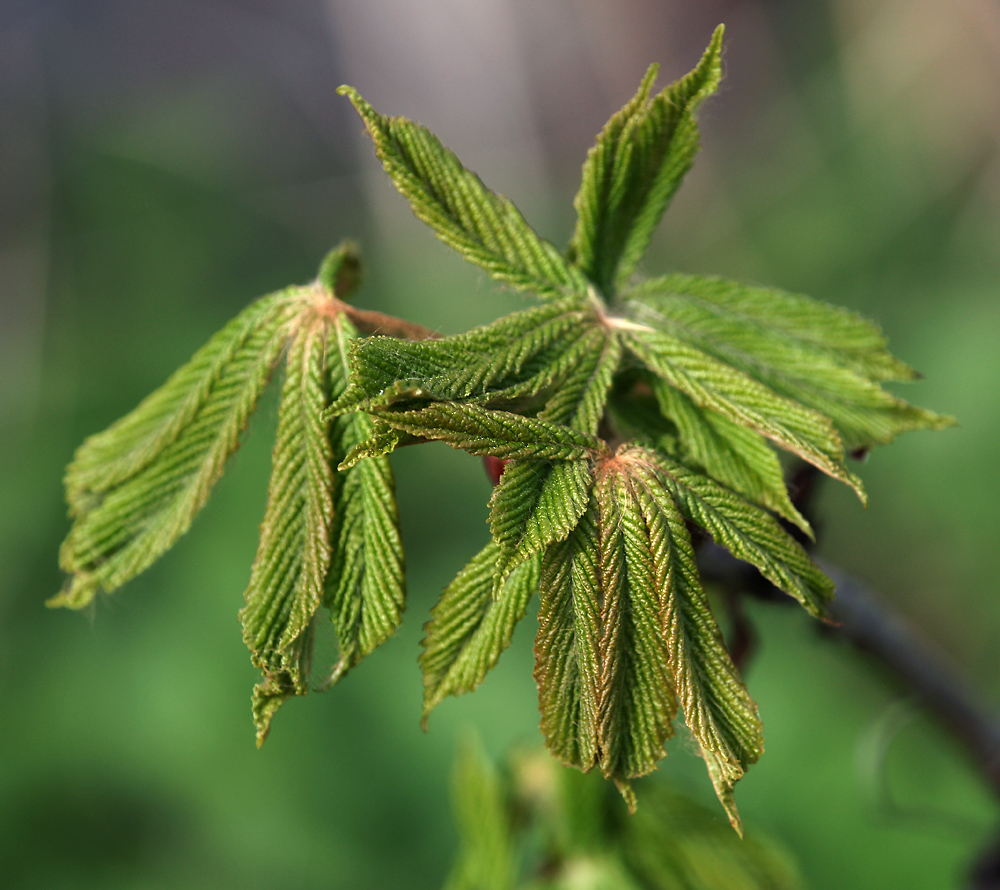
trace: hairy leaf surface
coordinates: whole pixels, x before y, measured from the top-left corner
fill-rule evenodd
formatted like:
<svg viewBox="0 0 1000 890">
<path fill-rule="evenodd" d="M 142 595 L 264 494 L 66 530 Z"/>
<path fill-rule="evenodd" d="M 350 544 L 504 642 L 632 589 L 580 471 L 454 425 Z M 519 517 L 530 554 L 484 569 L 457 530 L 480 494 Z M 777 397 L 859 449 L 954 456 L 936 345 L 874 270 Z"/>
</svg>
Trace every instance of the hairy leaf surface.
<svg viewBox="0 0 1000 890">
<path fill-rule="evenodd" d="M 474 455 L 491 455 L 503 459 L 532 457 L 553 460 L 577 460 L 589 458 L 607 450 L 605 444 L 595 437 L 551 422 L 504 411 L 486 409 L 477 405 L 440 402 L 412 410 L 380 410 L 374 415 L 381 421 L 400 431 L 429 440 L 441 441 Z"/>
<path fill-rule="evenodd" d="M 592 499 L 577 524 L 563 540 L 554 542 L 544 550 L 541 563 L 539 625 L 535 643 L 535 679 L 538 687 L 541 728 L 549 750 L 564 763 L 587 771 L 600 762 L 597 701 L 600 678 L 599 646 L 601 623 L 600 616 L 602 589 L 599 561 L 600 545 L 597 499 Z"/>
<path fill-rule="evenodd" d="M 539 296 L 550 298 L 585 292 L 586 285 L 580 272 L 565 261 L 555 247 L 535 233 L 508 199 L 491 191 L 423 126 L 401 117 L 386 117 L 376 112 L 352 87 L 340 87 L 339 94 L 348 96 L 365 123 L 379 158 L 396 187 L 408 200 L 415 214 L 432 228 L 440 239 L 496 279 Z"/>
<path fill-rule="evenodd" d="M 832 476 L 846 482 L 864 499 L 864 493 L 860 480 L 846 469 L 843 463 L 844 453 L 840 437 L 828 418 L 816 411 L 778 394 L 739 369 L 727 364 L 665 332 L 653 330 L 629 330 L 622 334 L 630 350 L 656 375 L 688 396 L 700 408 L 714 410 L 733 421 L 753 429 Z"/>
<path fill-rule="evenodd" d="M 630 296 L 629 313 L 636 320 L 651 325 L 739 369 L 773 390 L 832 419 L 848 449 L 887 443 L 904 430 L 939 428 L 952 424 L 951 420 L 911 405 L 880 388 L 879 379 L 912 378 L 912 371 L 888 353 L 878 330 L 845 313 L 816 303 L 811 312 L 805 311 L 806 298 L 775 298 L 776 291 L 743 287 L 735 282 L 689 276 L 669 276 L 641 284 Z M 825 337 L 793 326 L 801 315 L 829 328 Z M 780 310 L 800 307 L 799 315 Z"/>
<path fill-rule="evenodd" d="M 387 337 L 373 337 L 358 341 L 353 345 L 351 386 L 334 410 L 372 409 L 414 399 L 486 401 L 515 396 L 520 389 L 534 394 L 555 383 L 551 379 L 567 358 L 580 352 L 573 344 L 585 337 L 594 325 L 593 313 L 574 297 L 514 313 L 493 323 L 453 337 L 413 342 Z"/>
<path fill-rule="evenodd" d="M 778 458 L 761 434 L 732 421 L 716 411 L 698 408 L 691 399 L 678 389 L 657 379 L 652 386 L 661 410 L 677 427 L 680 442 L 687 462 L 703 468 L 708 476 L 718 480 L 754 503 L 767 507 L 797 525 L 808 534 L 812 534 L 809 524 L 791 502 Z"/>
<path fill-rule="evenodd" d="M 404 558 L 399 529 L 393 477 L 387 456 L 368 457 L 349 469 L 338 472 L 334 479 L 334 518 L 331 536 L 333 551 L 323 602 L 329 609 L 340 647 L 340 657 L 327 684 L 334 684 L 352 667 L 394 633 L 399 624 L 405 603 Z M 360 444 L 372 438 L 372 420 L 364 414 L 354 413 L 333 418 L 330 435 L 335 461 L 341 459 Z M 349 344 L 357 332 L 347 319 L 340 315 L 327 360 L 332 389 L 342 391 L 347 385 Z"/>
<path fill-rule="evenodd" d="M 737 557 L 752 564 L 776 587 L 796 599 L 814 616 L 822 619 L 833 596 L 833 584 L 799 544 L 780 525 L 772 516 L 748 503 L 738 495 L 709 479 L 659 455 L 656 462 L 664 485 L 684 517 L 708 532 L 716 543 L 725 547 Z"/>
<path fill-rule="evenodd" d="M 634 98 L 609 120 L 584 164 L 581 186 L 574 203 L 579 216 L 570 247 L 570 255 L 606 296 L 612 296 L 618 286 L 630 277 L 665 209 L 697 153 L 699 139 L 693 113 L 702 100 L 714 92 L 721 78 L 721 48 L 723 29 L 720 25 L 698 66 L 685 77 L 650 99 L 649 94 L 658 69 L 652 65 Z"/>
<path fill-rule="evenodd" d="M 226 458 L 238 447 L 240 435 L 282 353 L 296 314 L 302 311 L 301 289 L 293 289 L 259 300 L 234 319 L 164 385 L 121 421 L 85 442 L 67 473 L 67 490 L 75 522 L 60 554 L 61 567 L 71 575 L 68 587 L 49 604 L 79 608 L 89 603 L 100 589 L 110 593 L 149 566 L 187 530 L 221 474 Z"/>
<path fill-rule="evenodd" d="M 588 462 L 579 460 L 552 462 L 529 458 L 510 462 L 506 467 L 490 499 L 492 534 L 501 551 L 496 570 L 496 588 L 497 592 L 509 573 L 530 556 L 543 550 L 548 544 L 564 539 L 576 524 L 587 506 L 592 481 Z"/>
<path fill-rule="evenodd" d="M 751 763 L 756 762 L 764 748 L 759 714 L 728 653 L 702 587 L 684 517 L 674 503 L 656 467 L 656 456 L 638 447 L 625 447 L 617 458 L 627 464 L 651 540 L 664 541 L 655 560 L 659 588 L 669 590 L 666 622 L 671 665 L 685 721 L 698 743 L 717 794 L 736 831 L 742 831 L 733 796 L 733 787 Z"/>
<path fill-rule="evenodd" d="M 457 695 L 476 689 L 510 643 L 516 625 L 524 616 L 530 599 L 538 589 L 540 556 L 536 556 L 523 563 L 509 576 L 498 597 L 493 596 L 495 572 L 500 550 L 492 540 L 462 570 L 445 590 L 432 612 L 432 618 L 426 625 L 420 660 L 424 683 L 423 720 L 447 695 Z"/>
<path fill-rule="evenodd" d="M 627 780 L 650 773 L 666 753 L 662 743 L 673 734 L 671 723 L 677 711 L 666 624 L 670 591 L 662 566 L 670 543 L 658 528 L 648 524 L 641 505 L 642 494 L 617 462 L 611 459 L 598 468 L 597 498 L 600 518 L 600 567 L 601 589 L 598 701 L 598 740 L 603 774 L 615 780 L 633 810 L 635 805 Z"/>
<path fill-rule="evenodd" d="M 331 555 L 330 539 L 333 514 L 333 485 L 332 450 L 322 416 L 331 401 L 326 364 L 330 320 L 320 314 L 302 324 L 289 349 L 286 377 L 282 389 L 267 506 L 260 531 L 260 540 L 241 614 L 245 641 L 255 663 L 266 675 L 254 690 L 253 709 L 260 744 L 266 737 L 272 715 L 286 698 L 306 693 L 313 618 L 320 606 Z"/>
</svg>

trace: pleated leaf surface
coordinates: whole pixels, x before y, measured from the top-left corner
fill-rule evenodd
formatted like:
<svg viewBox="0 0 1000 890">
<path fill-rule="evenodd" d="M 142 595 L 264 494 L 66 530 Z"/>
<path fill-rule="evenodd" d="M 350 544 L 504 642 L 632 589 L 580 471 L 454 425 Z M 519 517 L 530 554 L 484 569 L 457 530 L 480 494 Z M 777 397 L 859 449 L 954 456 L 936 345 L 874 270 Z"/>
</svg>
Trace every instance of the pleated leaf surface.
<svg viewBox="0 0 1000 890">
<path fill-rule="evenodd" d="M 534 231 L 508 199 L 491 191 L 422 125 L 401 117 L 387 117 L 377 113 L 352 87 L 341 87 L 338 92 L 349 97 L 365 124 L 374 144 L 376 153 L 396 187 L 408 200 L 414 213 L 432 228 L 437 236 L 471 262 L 486 270 L 493 278 L 541 297 L 554 298 L 573 292 L 585 292 L 586 284 L 580 271 L 565 261 L 558 250 Z"/>
<path fill-rule="evenodd" d="M 67 496 L 75 522 L 60 554 L 61 567 L 70 575 L 67 587 L 49 604 L 79 608 L 90 602 L 99 590 L 111 592 L 147 568 L 189 528 L 194 517 L 204 505 L 228 458 L 237 448 L 246 423 L 281 356 L 303 299 L 298 288 L 264 298 L 251 305 L 219 332 L 161 387 L 122 420 L 84 442 L 66 473 Z"/>
<path fill-rule="evenodd" d="M 273 713 L 289 696 L 306 694 L 314 618 L 322 602 L 324 582 L 330 567 L 334 476 L 332 448 L 328 436 L 329 423 L 321 419 L 332 398 L 327 370 L 327 350 L 332 320 L 318 313 L 301 324 L 288 351 L 286 375 L 282 389 L 267 505 L 260 529 L 260 539 L 241 614 L 245 641 L 252 654 L 253 663 L 264 671 L 264 677 L 254 690 L 253 709 L 259 744 L 265 739 Z"/>
<path fill-rule="evenodd" d="M 364 459 L 351 469 L 339 471 L 334 478 L 334 515 L 332 531 L 333 553 L 323 601 L 328 608 L 338 638 L 340 657 L 328 681 L 331 685 L 394 633 L 400 622 L 405 604 L 404 561 L 393 475 L 387 455 Z M 353 449 L 372 436 L 372 420 L 364 413 L 349 413 L 332 419 L 330 434 L 335 463 L 341 461 Z M 346 389 L 349 363 L 349 344 L 358 333 L 346 318 L 340 316 L 328 362 L 331 385 L 341 390 Z"/>
<path fill-rule="evenodd" d="M 445 589 L 426 624 L 420 660 L 424 684 L 424 722 L 432 709 L 448 695 L 458 695 L 476 689 L 510 643 L 516 624 L 524 617 L 529 601 L 538 590 L 540 557 L 530 558 L 510 574 L 498 597 L 494 597 L 494 576 L 500 549 L 491 540 L 465 567 Z"/>
<path fill-rule="evenodd" d="M 720 25 L 698 66 L 686 76 L 649 99 L 658 66 L 651 66 L 635 97 L 609 120 L 584 164 L 580 189 L 574 202 L 579 217 L 568 253 L 605 296 L 612 296 L 619 285 L 630 278 L 666 208 L 698 151 L 699 137 L 693 113 L 702 100 L 714 92 L 721 78 L 721 49 L 723 29 Z"/>
<path fill-rule="evenodd" d="M 911 405 L 880 387 L 880 380 L 911 379 L 914 373 L 890 354 L 877 327 L 848 312 L 770 289 L 748 287 L 722 279 L 675 275 L 651 280 L 640 285 L 626 297 L 630 316 L 745 373 L 774 392 L 829 418 L 839 433 L 845 447 L 852 450 L 890 442 L 899 433 L 910 430 L 944 428 L 954 421 Z"/>
</svg>

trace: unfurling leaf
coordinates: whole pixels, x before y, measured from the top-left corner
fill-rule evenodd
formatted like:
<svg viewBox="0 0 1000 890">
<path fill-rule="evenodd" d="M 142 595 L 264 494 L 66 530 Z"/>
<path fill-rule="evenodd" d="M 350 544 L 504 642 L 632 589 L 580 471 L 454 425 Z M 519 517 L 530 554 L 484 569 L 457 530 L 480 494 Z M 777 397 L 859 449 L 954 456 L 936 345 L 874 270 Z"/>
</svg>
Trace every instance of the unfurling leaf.
<svg viewBox="0 0 1000 890">
<path fill-rule="evenodd" d="M 693 472 L 657 454 L 656 465 L 662 482 L 684 517 L 709 533 L 717 544 L 726 548 L 735 556 L 755 566 L 775 587 L 796 599 L 815 617 L 823 618 L 833 595 L 833 584 L 801 546 L 781 526 L 770 514 L 748 503 L 738 495 L 704 476 Z"/>
<path fill-rule="evenodd" d="M 474 404 L 438 402 L 411 410 L 379 410 L 374 416 L 393 428 L 423 439 L 443 442 L 477 456 L 493 456 L 503 459 L 530 458 L 556 460 L 577 460 L 593 457 L 607 450 L 605 444 L 597 438 L 548 421 L 504 411 L 486 409 Z"/>
<path fill-rule="evenodd" d="M 763 750 L 759 716 L 729 656 L 699 581 L 690 539 L 682 516 L 666 487 L 654 453 L 629 445 L 595 468 L 596 481 L 587 511 L 567 537 L 546 547 L 542 562 L 540 626 L 536 647 L 536 670 L 543 730 L 549 748 L 561 759 L 586 771 L 596 765 L 617 783 L 631 806 L 635 806 L 628 780 L 650 773 L 665 753 L 663 743 L 672 733 L 671 722 L 680 701 L 689 728 L 699 743 L 716 791 L 735 828 L 740 831 L 731 787 Z"/>
<path fill-rule="evenodd" d="M 415 214 L 432 228 L 440 239 L 498 280 L 543 297 L 552 298 L 586 291 L 586 284 L 580 272 L 565 261 L 555 247 L 535 233 L 508 199 L 491 191 L 423 126 L 401 117 L 386 117 L 376 112 L 353 88 L 344 86 L 337 91 L 348 96 L 366 125 L 378 156 L 397 189 L 408 199 Z"/>
<path fill-rule="evenodd" d="M 904 430 L 939 429 L 953 424 L 953 420 L 913 406 L 881 389 L 880 380 L 911 380 L 914 372 L 887 351 L 884 338 L 875 325 L 847 312 L 801 296 L 770 289 L 749 287 L 726 279 L 673 275 L 644 282 L 624 297 L 632 320 L 652 327 L 743 372 L 776 393 L 830 419 L 849 451 L 889 442 Z"/>
<path fill-rule="evenodd" d="M 272 715 L 287 697 L 306 693 L 314 617 L 320 606 L 331 556 L 330 540 L 333 515 L 333 458 L 326 422 L 320 420 L 332 397 L 326 368 L 328 341 L 333 320 L 319 313 L 302 323 L 289 349 L 286 376 L 282 389 L 267 506 L 260 530 L 260 542 L 245 595 L 246 604 L 241 613 L 245 639 L 255 665 L 266 674 L 254 691 L 253 708 L 260 744 L 266 737 Z"/>
<path fill-rule="evenodd" d="M 714 92 L 721 78 L 721 51 L 723 28 L 720 24 L 698 66 L 686 76 L 650 99 L 649 95 L 658 67 L 650 67 L 635 97 L 609 120 L 584 163 L 581 186 L 574 202 L 579 217 L 570 246 L 570 256 L 608 298 L 632 275 L 661 217 L 698 150 L 699 138 L 693 113 L 702 100 Z"/>
<path fill-rule="evenodd" d="M 452 337 L 418 342 L 401 341 L 391 337 L 369 337 L 353 345 L 351 386 L 333 410 L 376 409 L 415 399 L 473 401 L 488 405 L 546 392 L 559 383 L 559 371 L 580 352 L 579 341 L 592 338 L 596 321 L 592 310 L 577 297 L 550 303 L 511 314 L 495 322 Z"/>
<path fill-rule="evenodd" d="M 737 832 L 742 830 L 731 791 L 749 764 L 756 762 L 763 750 L 761 723 L 756 709 L 729 655 L 700 582 L 689 535 L 684 520 L 656 468 L 654 455 L 634 447 L 620 451 L 618 458 L 626 467 L 651 541 L 662 541 L 654 559 L 658 581 L 668 589 L 667 635 L 670 647 L 670 663 L 686 722 L 699 745 L 717 794 Z"/>
<path fill-rule="evenodd" d="M 680 447 L 686 464 L 701 468 L 709 478 L 714 478 L 754 503 L 774 511 L 811 535 L 811 526 L 791 502 L 781 467 L 776 454 L 760 433 L 734 422 L 716 411 L 699 409 L 688 396 L 661 380 L 654 380 L 651 385 L 663 414 L 676 425 Z"/>
<path fill-rule="evenodd" d="M 111 592 L 147 568 L 187 530 L 221 474 L 227 457 L 238 447 L 241 434 L 283 350 L 293 324 L 303 305 L 302 289 L 293 288 L 255 302 L 220 331 L 161 387 L 122 420 L 84 442 L 66 474 L 67 496 L 75 522 L 59 556 L 62 568 L 72 576 L 63 592 L 49 601 L 49 605 L 82 608 L 101 590 Z"/>
<path fill-rule="evenodd" d="M 328 681 L 328 685 L 335 683 L 352 667 L 394 633 L 400 622 L 405 603 L 404 560 L 392 472 L 387 455 L 366 458 L 350 469 L 339 471 L 334 478 L 334 518 L 332 532 L 333 554 L 324 597 L 338 638 L 340 657 Z M 332 419 L 330 435 L 336 463 L 372 435 L 372 421 L 364 414 L 347 414 Z M 341 391 L 347 386 L 348 346 L 356 332 L 346 318 L 340 315 L 328 363 L 332 387 Z"/>
<path fill-rule="evenodd" d="M 424 682 L 424 724 L 432 709 L 448 695 L 458 695 L 476 688 L 510 643 L 515 626 L 524 616 L 530 599 L 538 589 L 539 557 L 529 559 L 512 572 L 498 597 L 493 596 L 495 572 L 500 550 L 493 540 L 477 554 L 445 589 L 426 625 L 420 661 Z"/>
<path fill-rule="evenodd" d="M 736 423 L 756 431 L 832 476 L 846 482 L 864 499 L 864 491 L 859 479 L 844 467 L 844 451 L 840 437 L 828 418 L 814 410 L 778 394 L 743 371 L 724 362 L 668 333 L 648 329 L 622 332 L 626 345 L 646 367 L 665 382 L 683 392 L 700 408 L 716 411 Z"/>
</svg>

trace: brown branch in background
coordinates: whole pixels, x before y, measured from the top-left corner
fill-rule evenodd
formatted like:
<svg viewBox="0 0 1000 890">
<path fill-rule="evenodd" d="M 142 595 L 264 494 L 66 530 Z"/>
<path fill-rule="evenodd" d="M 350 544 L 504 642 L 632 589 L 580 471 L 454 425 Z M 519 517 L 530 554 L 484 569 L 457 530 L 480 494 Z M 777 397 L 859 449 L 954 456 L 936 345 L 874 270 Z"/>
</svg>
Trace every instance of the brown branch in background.
<svg viewBox="0 0 1000 890">
<path fill-rule="evenodd" d="M 946 730 L 963 745 L 976 767 L 996 794 L 1000 796 L 1000 714 L 994 706 L 983 698 L 958 668 L 915 627 L 867 588 L 835 567 L 823 565 L 824 570 L 836 584 L 836 597 L 830 608 L 831 634 L 844 639 L 886 668 Z M 698 558 L 705 579 L 720 584 L 729 595 L 758 591 L 762 587 L 771 587 L 752 567 L 739 561 L 725 550 L 710 543 L 701 548 Z"/>
<path fill-rule="evenodd" d="M 965 748 L 994 791 L 1000 796 L 1000 714 L 980 696 L 966 676 L 910 623 L 862 585 L 833 566 L 823 565 L 824 570 L 836 585 L 836 597 L 830 608 L 830 617 L 838 626 L 837 633 L 857 648 L 867 653 L 892 672 Z"/>
</svg>

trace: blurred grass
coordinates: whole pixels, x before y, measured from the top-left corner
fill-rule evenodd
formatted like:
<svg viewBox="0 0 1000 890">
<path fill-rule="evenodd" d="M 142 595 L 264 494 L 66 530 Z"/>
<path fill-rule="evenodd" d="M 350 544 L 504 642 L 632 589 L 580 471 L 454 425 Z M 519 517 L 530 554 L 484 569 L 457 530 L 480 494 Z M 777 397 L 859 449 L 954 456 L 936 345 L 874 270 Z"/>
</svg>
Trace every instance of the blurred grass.
<svg viewBox="0 0 1000 890">
<path fill-rule="evenodd" d="M 0 454 L 0 854 L 6 886 L 31 888 L 148 887 L 437 887 L 456 842 L 447 807 L 448 778 L 456 737 L 471 722 L 493 756 L 513 742 L 538 741 L 528 619 L 498 668 L 476 695 L 443 704 L 421 734 L 418 640 L 438 590 L 485 540 L 488 485 L 478 461 L 436 445 L 396 455 L 411 601 L 402 632 L 331 692 L 287 704 L 262 751 L 254 749 L 248 699 L 254 678 L 236 620 L 263 510 L 275 400 L 265 400 L 237 457 L 190 534 L 152 570 L 85 616 L 44 610 L 40 604 L 61 585 L 55 554 L 67 527 L 60 486 L 61 470 L 80 441 L 127 411 L 253 296 L 312 276 L 325 247 L 348 235 L 360 238 L 371 274 L 359 301 L 452 333 L 519 306 L 518 297 L 497 291 L 423 232 L 364 152 L 354 163 L 360 177 L 334 163 L 311 170 L 315 188 L 289 188 L 280 170 L 259 186 L 246 187 L 247 168 L 222 163 L 248 131 L 245 121 L 230 132 L 217 88 L 146 106 L 141 120 L 91 122 L 85 139 L 55 133 L 42 371 L 29 411 L 3 419 Z M 997 696 L 995 565 L 1000 372 L 997 232 L 1000 228 L 996 144 L 967 135 L 967 151 L 939 150 L 927 140 L 926 109 L 904 92 L 884 114 L 864 117 L 853 108 L 835 48 L 812 66 L 803 53 L 775 102 L 746 111 L 738 83 L 706 112 L 704 153 L 660 233 L 648 270 L 710 271 L 768 282 L 856 308 L 881 320 L 895 351 L 927 376 L 900 394 L 960 419 L 958 430 L 909 437 L 873 455 L 862 471 L 871 499 L 867 513 L 844 491 L 825 491 L 822 553 L 874 585 L 958 659 L 994 703 Z M 765 722 L 767 754 L 737 790 L 745 822 L 785 839 L 814 888 L 955 887 L 996 821 L 996 808 L 949 739 L 918 715 L 893 744 L 885 768 L 900 806 L 940 816 L 911 822 L 888 817 L 873 804 L 855 753 L 897 693 L 860 657 L 822 637 L 795 610 L 760 607 L 753 611 L 765 643 L 747 678 Z M 206 149 L 215 160 L 179 169 L 152 160 L 165 132 L 203 131 L 207 123 L 221 133 Z M 710 801 L 711 789 L 688 743 L 676 740 L 663 775 Z M 572 195 L 530 198 L 543 209 Z M 570 217 L 556 209 L 550 215 L 566 235 Z M 743 56 L 736 31 L 729 74 Z M 815 109 L 838 109 L 831 122 Z"/>
</svg>

